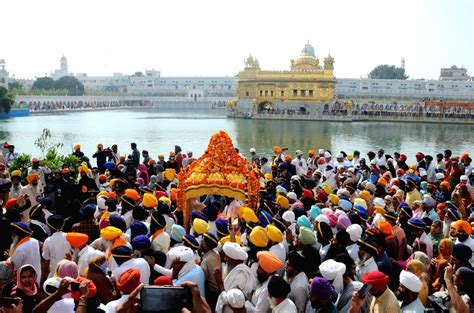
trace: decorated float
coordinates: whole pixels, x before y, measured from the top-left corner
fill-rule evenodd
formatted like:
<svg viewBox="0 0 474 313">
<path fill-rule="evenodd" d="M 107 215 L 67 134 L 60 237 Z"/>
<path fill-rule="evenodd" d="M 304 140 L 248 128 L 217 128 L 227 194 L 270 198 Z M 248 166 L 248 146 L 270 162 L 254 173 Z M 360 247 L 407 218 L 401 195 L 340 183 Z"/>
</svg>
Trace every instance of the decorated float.
<svg viewBox="0 0 474 313">
<path fill-rule="evenodd" d="M 260 179 L 258 171 L 253 164 L 237 153 L 230 137 L 225 131 L 220 131 L 212 135 L 209 145 L 202 156 L 181 171 L 178 176 L 178 188 L 177 199 L 178 209 L 183 211 L 185 225 L 187 229 L 190 223 L 188 222 L 192 208 L 190 202 L 204 195 L 219 195 L 237 199 L 243 202 L 248 206 L 254 209 L 257 207 L 259 194 L 259 183 Z"/>
</svg>

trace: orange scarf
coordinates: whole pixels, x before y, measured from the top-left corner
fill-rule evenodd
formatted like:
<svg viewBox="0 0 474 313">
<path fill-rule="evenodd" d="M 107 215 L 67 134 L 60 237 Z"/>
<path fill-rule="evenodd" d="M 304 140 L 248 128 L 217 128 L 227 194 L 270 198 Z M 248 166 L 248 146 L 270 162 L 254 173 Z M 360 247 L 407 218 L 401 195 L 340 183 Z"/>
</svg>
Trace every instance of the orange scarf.
<svg viewBox="0 0 474 313">
<path fill-rule="evenodd" d="M 122 237 L 118 237 L 118 238 L 114 240 L 111 247 L 109 248 L 107 256 L 107 261 L 109 262 L 112 255 L 112 250 L 116 248 L 127 244 L 127 241 Z"/>
<path fill-rule="evenodd" d="M 31 237 L 29 236 L 22 238 L 17 244 L 14 248 L 12 252 L 11 251 L 11 256 L 13 256 L 16 251 L 18 247 L 30 240 Z"/>
<path fill-rule="evenodd" d="M 152 242 L 158 235 L 159 235 L 164 232 L 164 227 L 163 229 L 157 230 L 153 235 L 151 239 Z"/>
</svg>

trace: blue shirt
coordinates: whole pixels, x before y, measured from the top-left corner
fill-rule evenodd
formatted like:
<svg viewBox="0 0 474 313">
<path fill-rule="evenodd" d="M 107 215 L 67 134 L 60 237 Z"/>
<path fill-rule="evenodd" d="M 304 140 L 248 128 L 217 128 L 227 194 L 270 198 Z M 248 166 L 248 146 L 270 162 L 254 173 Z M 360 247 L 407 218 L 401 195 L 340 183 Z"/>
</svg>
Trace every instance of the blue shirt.
<svg viewBox="0 0 474 313">
<path fill-rule="evenodd" d="M 174 280 L 173 281 L 173 285 L 176 286 L 180 286 L 180 284 L 186 281 L 188 281 L 193 282 L 197 284 L 200 291 L 200 293 L 201 297 L 205 297 L 205 275 L 201 267 L 195 264 L 192 268 L 192 269 L 187 272 L 179 278 Z"/>
<path fill-rule="evenodd" d="M 18 157 L 18 153 L 14 152 L 12 153 L 7 153 L 6 158 L 7 163 L 9 164 L 15 160 L 13 159 L 15 159 Z"/>
</svg>

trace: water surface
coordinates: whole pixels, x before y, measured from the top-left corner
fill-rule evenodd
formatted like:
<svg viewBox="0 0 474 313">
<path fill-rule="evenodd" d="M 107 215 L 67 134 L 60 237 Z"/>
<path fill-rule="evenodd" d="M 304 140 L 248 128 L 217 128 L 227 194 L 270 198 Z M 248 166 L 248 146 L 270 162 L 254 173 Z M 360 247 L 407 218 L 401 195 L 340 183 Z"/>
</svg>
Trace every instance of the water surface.
<svg viewBox="0 0 474 313">
<path fill-rule="evenodd" d="M 175 144 L 180 145 L 184 151 L 191 150 L 200 155 L 206 147 L 212 134 L 219 130 L 228 131 L 235 144 L 246 156 L 251 147 L 255 147 L 260 155 L 269 155 L 274 145 L 287 146 L 293 155 L 296 149 L 302 149 L 305 153 L 310 149 L 328 149 L 334 152 L 359 150 L 364 153 L 384 148 L 387 153 L 392 154 L 396 151 L 406 153 L 413 162 L 415 152 L 421 151 L 433 155 L 449 148 L 456 154 L 466 151 L 473 153 L 471 135 L 474 130 L 474 126 L 464 125 L 417 123 L 356 122 L 352 123 L 338 122 L 227 119 L 223 110 L 164 110 L 156 108 L 147 108 L 138 110 L 123 110 L 34 115 L 0 121 L 0 142 L 7 141 L 15 145 L 18 153 L 27 152 L 31 154 L 39 154 L 39 150 L 34 146 L 35 139 L 39 137 L 43 128 L 49 128 L 53 135 L 53 141 L 64 143 L 63 153 L 70 152 L 74 144 L 80 143 L 84 152 L 90 156 L 95 150 L 96 144 L 101 143 L 105 146 L 118 145 L 120 153 L 130 153 L 130 142 L 137 142 L 139 150 L 147 149 L 154 158 L 159 154 L 165 154 L 174 149 Z"/>
</svg>

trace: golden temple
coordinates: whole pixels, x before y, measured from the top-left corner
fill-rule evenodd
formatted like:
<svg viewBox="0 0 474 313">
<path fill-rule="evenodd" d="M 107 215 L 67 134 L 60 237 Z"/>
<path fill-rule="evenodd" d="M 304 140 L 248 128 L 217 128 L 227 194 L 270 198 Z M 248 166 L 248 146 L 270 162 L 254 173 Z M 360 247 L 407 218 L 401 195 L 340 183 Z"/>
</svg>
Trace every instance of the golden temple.
<svg viewBox="0 0 474 313">
<path fill-rule="evenodd" d="M 291 65 L 290 70 L 278 71 L 266 71 L 260 69 L 259 61 L 251 55 L 245 60 L 245 66 L 244 70 L 240 71 L 237 77 L 238 86 L 237 91 L 238 102 L 252 102 L 252 106 L 259 111 L 263 109 L 273 108 L 280 103 L 301 105 L 304 104 L 315 104 L 328 102 L 333 100 L 335 92 L 335 80 L 333 72 L 334 68 L 334 59 L 330 54 L 324 58 L 322 67 L 319 60 L 315 55 L 313 47 L 308 43 L 303 49 L 300 56 L 295 60 L 291 60 Z"/>
</svg>

